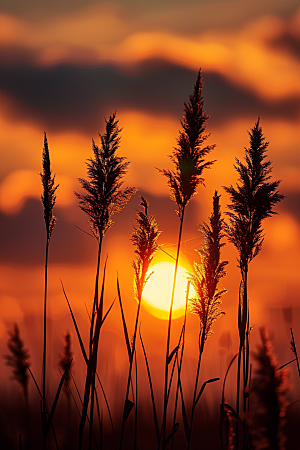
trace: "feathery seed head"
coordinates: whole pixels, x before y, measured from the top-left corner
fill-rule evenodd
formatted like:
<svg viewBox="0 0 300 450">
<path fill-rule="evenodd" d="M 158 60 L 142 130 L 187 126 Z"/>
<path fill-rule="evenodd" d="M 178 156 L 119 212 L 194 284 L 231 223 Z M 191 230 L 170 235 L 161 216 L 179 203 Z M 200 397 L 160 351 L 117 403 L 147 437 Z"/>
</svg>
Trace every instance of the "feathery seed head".
<svg viewBox="0 0 300 450">
<path fill-rule="evenodd" d="M 231 203 L 228 206 L 229 210 L 228 215 L 230 223 L 227 227 L 226 232 L 229 240 L 234 244 L 238 251 L 239 255 L 239 265 L 242 271 L 249 262 L 258 254 L 262 247 L 263 241 L 263 234 L 262 221 L 276 213 L 272 208 L 285 197 L 279 193 L 278 188 L 280 181 L 270 182 L 272 169 L 271 162 L 265 160 L 268 144 L 263 136 L 262 129 L 259 124 L 259 117 L 256 123 L 249 133 L 250 141 L 250 147 L 246 150 L 245 163 L 240 162 L 237 158 L 235 167 L 239 175 L 239 181 L 236 188 L 232 186 L 223 188 L 230 196 Z"/>
<path fill-rule="evenodd" d="M 204 241 L 201 248 L 198 252 L 202 263 L 194 263 L 194 274 L 190 275 L 190 280 L 193 286 L 195 293 L 195 297 L 191 299 L 189 303 L 191 312 L 199 316 L 201 328 L 205 334 L 206 339 L 212 332 L 212 325 L 223 313 L 220 306 L 222 296 L 228 291 L 217 288 L 219 280 L 226 275 L 225 268 L 229 261 L 220 261 L 220 248 L 226 244 L 220 242 L 224 235 L 224 223 L 221 217 L 220 206 L 219 201 L 220 197 L 215 190 L 213 201 L 213 211 L 209 220 L 209 225 L 205 223 L 201 225 L 200 230 L 204 236 Z"/>
<path fill-rule="evenodd" d="M 41 195 L 42 205 L 43 203 L 44 217 L 47 234 L 47 239 L 50 240 L 54 225 L 57 219 L 53 214 L 53 208 L 55 204 L 56 200 L 56 190 L 58 187 L 58 185 L 55 186 L 55 174 L 52 178 L 52 173 L 50 164 L 50 160 L 48 144 L 46 133 L 44 133 L 43 163 L 43 170 L 40 174 L 43 186 L 43 194 Z"/>
<path fill-rule="evenodd" d="M 143 289 L 147 281 L 151 275 L 148 272 L 149 267 L 158 248 L 158 238 L 161 233 L 158 228 L 155 216 L 153 215 L 148 215 L 148 210 L 149 204 L 145 198 L 141 196 L 140 207 L 141 205 L 144 211 L 137 211 L 137 217 L 135 221 L 134 229 L 132 235 L 131 240 L 135 246 L 136 259 L 133 263 L 133 267 L 135 272 L 135 294 L 137 299 L 140 299 L 142 294 Z"/>
<path fill-rule="evenodd" d="M 204 157 L 214 149 L 215 145 L 211 145 L 203 147 L 203 144 L 209 135 L 204 134 L 206 122 L 209 118 L 203 109 L 203 103 L 202 94 L 203 82 L 200 70 L 193 93 L 189 98 L 189 102 L 184 105 L 184 116 L 181 122 L 182 129 L 177 140 L 177 146 L 170 157 L 171 161 L 175 164 L 175 170 L 173 171 L 162 169 L 158 169 L 166 178 L 171 191 L 171 199 L 175 201 L 179 208 L 178 214 L 180 218 L 183 209 L 197 192 L 197 188 L 199 184 L 204 183 L 202 176 L 203 170 L 210 167 L 215 161 L 205 162 Z"/>
<path fill-rule="evenodd" d="M 287 371 L 283 369 L 279 370 L 276 358 L 273 352 L 272 346 L 268 338 L 265 328 L 261 326 L 260 333 L 262 344 L 254 355 L 258 365 L 254 378 L 252 382 L 251 391 L 255 394 L 257 406 L 256 419 L 254 423 L 253 430 L 254 438 L 257 449 L 284 450 L 286 438 L 283 430 L 287 405 L 286 400 L 286 395 L 289 389 L 287 378 Z"/>
<path fill-rule="evenodd" d="M 111 218 L 114 213 L 121 211 L 130 199 L 132 195 L 136 193 L 137 188 L 128 188 L 121 190 L 123 176 L 127 173 L 128 163 L 125 157 L 120 157 L 116 155 L 120 142 L 120 131 L 116 117 L 116 112 L 106 120 L 106 130 L 103 135 L 99 134 L 101 144 L 100 149 L 93 140 L 93 149 L 94 157 L 87 160 L 87 169 L 88 179 L 79 178 L 79 182 L 86 193 L 82 194 L 75 192 L 75 194 L 79 200 L 80 208 L 88 215 L 92 231 L 99 243 L 108 229 L 113 223 Z"/>
<path fill-rule="evenodd" d="M 67 397 L 70 395 L 69 384 L 70 386 L 71 378 L 71 371 L 74 364 L 74 359 L 71 364 L 70 366 L 70 363 L 73 357 L 71 334 L 68 330 L 67 330 L 64 337 L 64 346 L 61 354 L 59 357 L 58 363 L 59 367 L 62 371 L 63 374 L 69 366 L 65 379 L 64 380 L 63 389 Z"/>
<path fill-rule="evenodd" d="M 14 327 L 13 331 L 7 331 L 10 337 L 7 343 L 8 348 L 11 354 L 9 355 L 5 355 L 4 358 L 6 362 L 5 364 L 13 368 L 13 374 L 12 379 L 16 380 L 20 386 L 20 390 L 26 397 L 27 393 L 29 374 L 28 368 L 30 365 L 29 358 L 29 354 L 28 350 L 24 348 L 23 342 L 20 337 L 20 333 L 18 325 L 14 323 Z"/>
</svg>

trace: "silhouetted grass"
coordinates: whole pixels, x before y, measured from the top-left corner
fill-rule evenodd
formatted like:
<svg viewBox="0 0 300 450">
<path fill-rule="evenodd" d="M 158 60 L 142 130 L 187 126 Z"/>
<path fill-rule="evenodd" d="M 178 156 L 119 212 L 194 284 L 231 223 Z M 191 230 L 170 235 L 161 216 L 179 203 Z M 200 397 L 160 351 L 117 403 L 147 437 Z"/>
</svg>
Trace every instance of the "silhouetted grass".
<svg viewBox="0 0 300 450">
<path fill-rule="evenodd" d="M 24 430 L 10 423 L 11 430 L 7 431 L 10 420 L 0 419 L 0 447 L 6 450 L 17 448 L 27 450 L 45 447 L 68 450 L 78 448 L 103 450 L 115 448 L 141 450 L 195 448 L 215 450 L 218 443 L 223 450 L 239 449 L 238 428 L 244 433 L 243 450 L 264 448 L 283 450 L 285 446 L 284 423 L 287 405 L 286 396 L 288 390 L 285 372 L 280 368 L 295 361 L 300 375 L 296 344 L 291 328 L 291 347 L 296 359 L 278 367 L 265 331 L 260 330 L 262 344 L 252 359 L 254 366 L 254 379 L 250 378 L 249 305 L 247 289 L 249 263 L 260 251 L 263 241 L 262 220 L 276 213 L 272 209 L 283 197 L 278 191 L 279 181 L 270 182 L 271 163 L 265 160 L 267 147 L 258 120 L 250 134 L 250 147 L 246 151 L 245 164 L 236 159 L 236 168 L 240 177 L 236 188 L 230 187 L 224 188 L 230 196 L 229 225 L 221 218 L 220 197 L 216 190 L 213 199 L 213 210 L 208 222 L 200 225 L 204 240 L 199 250 L 200 262 L 194 264 L 194 273 L 189 275 L 186 293 L 186 307 L 180 334 L 171 350 L 172 312 L 183 229 L 185 209 L 203 182 L 203 170 L 212 166 L 213 162 L 204 159 L 215 146 L 204 146 L 206 139 L 205 128 L 208 117 L 203 109 L 202 80 L 200 71 L 193 92 L 184 108 L 182 127 L 170 160 L 176 165 L 174 170 L 161 170 L 170 188 L 172 199 L 177 203 L 180 222 L 168 324 L 168 331 L 163 373 L 155 375 L 163 387 L 163 397 L 160 403 L 146 346 L 142 336 L 140 317 L 143 289 L 152 272 L 151 265 L 158 247 L 159 231 L 155 216 L 149 214 L 149 203 L 142 197 L 131 237 L 135 254 L 133 265 L 133 298 L 137 305 L 132 335 L 128 329 L 118 276 L 116 294 L 121 311 L 119 329 L 123 327 L 126 359 L 125 388 L 119 399 L 117 412 L 111 407 L 98 371 L 100 335 L 115 301 L 111 301 L 105 313 L 107 257 L 102 272 L 100 268 L 103 239 L 112 222 L 112 216 L 123 208 L 135 192 L 135 188 L 120 189 L 129 164 L 125 158 L 117 155 L 120 144 L 120 129 L 114 113 L 105 122 L 105 132 L 100 135 L 100 147 L 93 142 L 93 157 L 87 161 L 87 179 L 79 178 L 83 193 L 76 193 L 80 207 L 88 216 L 92 233 L 97 243 L 96 277 L 89 321 L 89 338 L 87 350 L 63 284 L 62 288 L 75 329 L 86 370 L 86 374 L 82 391 L 73 371 L 73 354 L 70 331 L 65 334 L 64 347 L 58 361 L 61 376 L 50 408 L 45 384 L 53 384 L 51 366 L 46 369 L 47 343 L 47 304 L 49 244 L 56 218 L 53 214 L 57 187 L 51 171 L 49 151 L 46 133 L 44 139 L 42 183 L 43 187 L 42 201 L 46 228 L 46 245 L 43 332 L 43 352 L 41 389 L 30 367 L 29 353 L 24 346 L 17 323 L 9 334 L 8 346 L 10 354 L 5 356 L 6 362 L 13 370 L 13 378 L 18 382 L 26 402 L 26 416 L 42 417 L 42 430 L 39 437 L 38 426 L 32 431 L 28 420 Z M 219 286 L 228 262 L 220 260 L 225 234 L 238 250 L 238 263 L 241 273 L 238 310 L 239 342 L 235 343 L 237 353 L 232 359 L 225 374 L 220 402 L 220 418 L 214 417 L 214 429 L 202 425 L 209 423 L 202 396 L 206 386 L 221 380 L 218 372 L 204 382 L 201 378 L 204 362 L 203 352 L 214 322 L 223 315 L 221 300 L 226 290 Z M 189 367 L 185 350 L 189 311 L 198 315 L 200 329 L 198 338 L 193 336 L 198 360 L 194 385 L 189 389 L 185 377 Z M 225 395 L 225 387 L 236 363 L 238 367 L 236 405 L 235 410 Z M 41 404 L 29 400 L 28 383 L 32 378 Z M 149 403 L 141 405 L 141 392 L 144 385 L 149 386 Z M 201 413 L 201 433 L 199 422 L 196 429 L 196 406 Z M 59 402 L 62 389 L 67 398 L 67 415 L 64 401 Z M 240 413 L 240 393 L 243 397 L 243 417 Z M 135 412 L 134 420 L 127 420 L 133 408 Z M 246 401 L 250 395 L 253 401 L 246 409 Z M 54 441 L 47 439 L 51 427 Z M 111 377 L 109 383 L 119 382 L 118 378 Z M 195 290 L 190 299 L 190 283 Z M 157 346 L 157 356 L 165 348 Z M 81 363 L 77 357 L 76 368 Z M 125 426 L 131 429 L 125 434 Z M 243 385 L 240 390 L 241 373 Z M 140 350 L 143 359 L 138 359 Z"/>
<path fill-rule="evenodd" d="M 202 175 L 204 169 L 211 167 L 213 161 L 206 162 L 204 158 L 214 149 L 214 145 L 202 146 L 208 137 L 205 133 L 206 122 L 209 118 L 203 109 L 204 103 L 202 96 L 203 80 L 199 70 L 193 93 L 189 98 L 189 102 L 184 104 L 184 116 L 181 123 L 182 129 L 177 140 L 177 146 L 170 157 L 175 166 L 175 171 L 160 169 L 160 172 L 167 178 L 167 182 L 170 188 L 170 196 L 178 205 L 178 214 L 180 222 L 173 285 L 171 297 L 166 350 L 165 369 L 164 398 L 164 408 L 162 426 L 162 430 L 159 447 L 165 448 L 166 442 L 167 401 L 168 383 L 168 369 L 170 353 L 170 346 L 172 314 L 180 249 L 182 234 L 185 209 L 191 198 L 197 194 L 197 187 L 204 182 Z M 170 433 L 174 435 L 174 427 Z"/>
</svg>

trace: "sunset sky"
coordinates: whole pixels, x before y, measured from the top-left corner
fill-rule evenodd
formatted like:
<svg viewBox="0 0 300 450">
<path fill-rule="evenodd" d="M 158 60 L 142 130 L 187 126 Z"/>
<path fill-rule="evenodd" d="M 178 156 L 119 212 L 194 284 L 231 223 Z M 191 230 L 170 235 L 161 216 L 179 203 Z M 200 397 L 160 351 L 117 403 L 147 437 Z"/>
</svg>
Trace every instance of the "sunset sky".
<svg viewBox="0 0 300 450">
<path fill-rule="evenodd" d="M 210 116 L 207 126 L 210 144 L 217 144 L 211 156 L 217 163 L 204 173 L 205 183 L 188 206 L 184 228 L 182 261 L 188 269 L 197 256 L 194 250 L 202 242 L 197 226 L 210 215 L 213 193 L 216 188 L 221 195 L 221 209 L 225 212 L 228 199 L 222 187 L 236 183 L 235 158 L 242 159 L 249 142 L 248 132 L 259 116 L 266 140 L 270 143 L 267 156 L 273 163 L 273 178 L 281 180 L 280 190 L 286 197 L 276 209 L 279 214 L 265 221 L 265 242 L 261 253 L 250 265 L 249 286 L 251 325 L 267 325 L 283 364 L 290 356 L 288 331 L 300 318 L 300 233 L 300 10 L 298 0 L 208 0 L 124 1 L 54 0 L 45 3 L 38 0 L 0 0 L 0 295 L 0 347 L 3 354 L 7 338 L 6 330 L 17 320 L 32 354 L 35 336 L 43 329 L 37 318 L 42 315 L 45 228 L 40 197 L 42 189 L 39 173 L 42 168 L 43 135 L 47 132 L 52 168 L 59 185 L 54 213 L 58 218 L 51 240 L 49 260 L 49 317 L 53 342 L 59 347 L 65 328 L 73 329 L 61 287 L 61 278 L 83 329 L 88 323 L 86 308 L 91 308 L 97 248 L 96 242 L 77 228 L 89 231 L 87 219 L 78 207 L 74 191 L 81 191 L 77 177 L 86 177 L 85 161 L 92 156 L 92 137 L 98 142 L 98 132 L 104 132 L 104 118 L 116 110 L 122 132 L 120 154 L 131 162 L 123 186 L 136 186 L 139 191 L 120 214 L 114 216 L 115 223 L 104 238 L 104 255 L 108 254 L 107 308 L 116 296 L 116 275 L 118 271 L 129 327 L 133 326 L 136 304 L 133 298 L 133 270 L 131 265 L 134 255 L 130 238 L 140 193 L 150 201 L 150 213 L 156 214 L 161 232 L 160 243 L 169 253 L 174 254 L 179 224 L 166 182 L 156 168 L 173 168 L 168 156 L 176 144 L 184 104 L 192 90 L 200 67 L 203 75 L 205 109 Z M 236 250 L 228 243 L 223 257 L 230 260 L 228 275 L 222 282 L 228 291 L 222 307 L 226 313 L 215 326 L 215 334 L 209 339 L 210 352 L 229 357 L 237 348 L 237 307 L 239 275 L 236 265 Z M 143 311 L 143 327 L 150 355 L 158 341 L 166 342 L 166 324 Z M 115 303 L 105 331 L 116 338 L 115 355 L 121 355 L 124 347 L 119 307 Z M 197 317 L 190 317 L 190 357 L 196 359 Z M 232 343 L 230 350 L 223 342 L 230 329 Z M 215 372 L 226 367 L 226 357 L 223 362 L 215 362 Z M 119 369 L 126 361 L 126 355 L 118 358 Z M 149 336 L 154 326 L 158 333 L 152 337 L 153 349 Z M 181 323 L 175 320 L 174 331 L 180 329 Z M 162 252 L 156 258 L 169 260 Z M 300 333 L 295 330 L 295 339 L 300 342 Z M 40 361 L 32 366 L 39 372 Z M 53 353 L 53 367 L 57 356 L 56 349 Z M 254 329 L 254 342 L 259 332 Z"/>
</svg>

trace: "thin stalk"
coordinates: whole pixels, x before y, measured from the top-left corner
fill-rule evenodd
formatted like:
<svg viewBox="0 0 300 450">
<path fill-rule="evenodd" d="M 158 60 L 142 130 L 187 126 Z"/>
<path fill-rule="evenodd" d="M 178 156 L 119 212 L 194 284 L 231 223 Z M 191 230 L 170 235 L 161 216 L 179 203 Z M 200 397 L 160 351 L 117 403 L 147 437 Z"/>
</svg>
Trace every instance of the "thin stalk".
<svg viewBox="0 0 300 450">
<path fill-rule="evenodd" d="M 43 377 L 42 384 L 42 413 L 45 423 L 46 421 L 46 397 L 45 393 L 46 389 L 46 338 L 47 334 L 46 329 L 47 304 L 47 292 L 48 270 L 48 259 L 49 243 L 48 232 L 47 234 L 46 244 L 45 267 L 45 273 L 44 296 L 44 331 L 43 354 L 43 369 L 42 379 Z M 46 435 L 43 428 L 43 446 L 44 450 L 46 450 Z"/>
<path fill-rule="evenodd" d="M 168 326 L 168 330 L 166 351 L 165 370 L 164 393 L 164 403 L 163 418 L 161 438 L 160 440 L 159 447 L 160 449 L 160 443 L 162 443 L 162 450 L 165 448 L 166 428 L 167 403 L 168 381 L 168 361 L 170 345 L 171 330 L 172 312 L 175 292 L 177 273 L 179 257 L 181 240 L 183 226 L 183 222 L 185 209 L 185 205 L 183 205 L 181 213 L 180 222 L 177 251 L 175 266 L 173 285 L 172 292 L 170 308 Z"/>
<path fill-rule="evenodd" d="M 134 450 L 137 450 L 137 427 L 138 409 L 138 374 L 137 365 L 137 361 L 136 350 L 134 354 L 135 360 L 135 372 L 136 386 L 135 405 L 135 422 L 134 441 Z"/>
<path fill-rule="evenodd" d="M 95 284 L 95 289 L 93 307 L 91 320 L 90 331 L 90 343 L 89 341 L 90 357 L 91 357 L 93 345 L 94 329 L 94 322 L 95 318 L 96 310 L 98 306 L 99 290 L 99 281 L 100 265 L 100 261 L 102 245 L 102 234 L 99 240 L 98 250 L 97 263 L 96 275 Z"/>
<path fill-rule="evenodd" d="M 95 375 L 93 372 L 91 390 L 90 409 L 90 414 L 89 433 L 89 450 L 93 449 L 92 448 L 93 429 L 93 425 L 94 409 L 94 405 L 95 381 Z"/>
<path fill-rule="evenodd" d="M 245 356 L 245 350 L 246 330 L 248 318 L 248 299 L 247 294 L 248 266 L 246 262 L 243 272 L 243 277 L 241 285 L 243 289 L 242 296 L 242 309 L 241 306 L 241 294 L 239 297 L 239 307 L 240 311 L 239 318 L 239 335 L 240 339 L 238 360 L 237 383 L 237 387 L 236 410 L 237 416 L 239 419 L 240 403 L 240 393 L 241 371 L 241 365 L 243 365 L 243 384 L 245 387 L 245 381 L 247 384 L 247 377 L 249 361 L 248 357 L 246 362 Z M 238 450 L 239 446 L 238 442 L 239 432 L 239 422 L 237 419 L 236 426 L 236 442 L 235 449 Z M 244 406 L 243 410 L 246 411 L 246 405 L 244 400 L 243 406 Z M 240 363 L 242 358 L 242 364 Z"/>
<path fill-rule="evenodd" d="M 239 348 L 238 357 L 237 376 L 237 388 L 236 405 L 236 409 L 237 419 L 240 418 L 239 417 L 240 389 L 241 366 L 241 365 L 242 345 L 240 341 Z M 236 444 L 235 449 L 237 450 L 238 448 L 239 427 L 239 421 L 237 420 L 236 423 Z"/>
<path fill-rule="evenodd" d="M 89 400 L 91 401 L 90 408 L 91 408 L 90 413 L 91 415 L 89 425 L 89 447 L 90 449 L 93 433 L 92 427 L 93 411 L 94 402 L 95 384 L 95 375 L 97 363 L 98 340 L 99 336 L 95 336 L 99 319 L 97 314 L 96 324 L 94 327 L 96 312 L 101 315 L 102 320 L 102 308 L 99 312 L 98 301 L 100 261 L 102 242 L 102 236 L 100 236 L 98 243 L 98 249 L 97 264 L 95 284 L 95 289 L 91 319 L 90 329 L 89 358 L 87 361 L 87 371 L 82 415 L 79 430 L 79 449 L 81 449 L 83 432 L 85 420 L 87 415 L 87 411 Z"/>
<path fill-rule="evenodd" d="M 188 444 L 188 450 L 189 450 L 191 441 L 193 423 L 195 407 L 196 405 L 197 392 L 199 377 L 201 364 L 202 356 L 204 348 L 205 340 L 205 330 L 202 329 L 200 333 L 201 333 L 200 338 L 200 344 L 198 362 L 196 376 L 194 391 L 193 397 L 192 410 L 191 418 L 190 433 Z"/>
<path fill-rule="evenodd" d="M 131 377 L 132 371 L 133 360 L 135 349 L 136 337 L 140 311 L 141 303 L 142 292 L 142 288 L 140 288 L 138 294 L 138 306 L 134 331 L 132 343 L 132 346 L 130 358 L 130 363 L 128 377 L 127 384 L 125 401 L 123 415 L 121 432 L 120 443 L 120 450 L 122 449 L 124 431 L 125 423 L 124 416 L 125 418 L 125 410 L 129 394 Z M 146 274 L 145 275 L 144 270 L 142 274 L 141 279 L 144 279 Z"/>
<path fill-rule="evenodd" d="M 247 303 L 247 322 L 245 334 L 245 338 L 243 352 L 243 373 L 244 377 L 243 390 L 243 406 L 244 418 L 243 422 L 244 424 L 244 450 L 248 450 L 249 446 L 249 440 L 247 437 L 247 424 L 246 420 L 247 404 L 249 410 L 249 398 L 246 394 L 246 390 L 248 385 L 249 375 L 249 319 L 249 306 Z"/>
<path fill-rule="evenodd" d="M 182 335 L 182 344 L 181 353 L 178 371 L 178 378 L 176 391 L 175 402 L 174 412 L 173 421 L 173 425 L 172 429 L 175 425 L 176 421 L 177 408 L 179 391 L 180 379 L 181 370 L 182 366 L 183 356 L 185 341 L 185 333 L 186 321 L 187 311 L 188 299 L 189 295 L 190 281 L 188 281 L 186 295 L 186 303 L 184 321 Z M 174 436 L 172 436 L 171 450 L 173 450 L 174 438 Z"/>
<path fill-rule="evenodd" d="M 93 307 L 91 320 L 90 331 L 90 358 L 89 363 L 92 363 L 92 355 L 94 348 L 94 323 L 96 312 L 98 308 L 99 296 L 99 285 L 100 265 L 100 261 L 102 245 L 102 235 L 100 235 L 99 243 L 98 247 L 97 264 L 95 284 L 95 289 Z M 93 422 L 94 408 L 95 386 L 95 378 L 96 366 L 92 375 L 90 407 L 90 411 L 89 434 L 89 450 L 91 450 L 92 446 L 93 432 Z"/>
</svg>

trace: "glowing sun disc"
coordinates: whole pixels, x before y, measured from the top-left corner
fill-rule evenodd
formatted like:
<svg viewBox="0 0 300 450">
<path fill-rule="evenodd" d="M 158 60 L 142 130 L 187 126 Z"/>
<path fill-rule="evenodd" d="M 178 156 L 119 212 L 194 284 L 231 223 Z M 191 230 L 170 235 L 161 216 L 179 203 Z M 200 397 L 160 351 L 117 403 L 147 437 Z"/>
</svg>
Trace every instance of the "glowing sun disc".
<svg viewBox="0 0 300 450">
<path fill-rule="evenodd" d="M 142 303 L 149 313 L 161 319 L 169 319 L 169 314 L 170 306 L 173 283 L 175 264 L 164 262 L 160 262 L 151 267 L 153 273 L 144 288 L 142 299 Z M 184 315 L 186 300 L 187 276 L 187 270 L 178 264 L 177 279 L 172 314 L 172 318 L 178 318 Z M 191 290 L 189 296 L 191 298 Z"/>
</svg>

